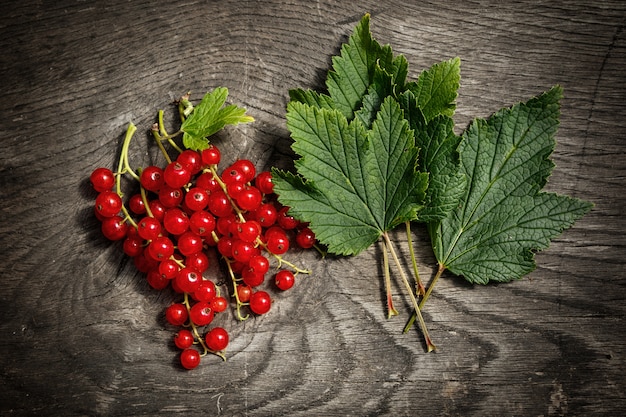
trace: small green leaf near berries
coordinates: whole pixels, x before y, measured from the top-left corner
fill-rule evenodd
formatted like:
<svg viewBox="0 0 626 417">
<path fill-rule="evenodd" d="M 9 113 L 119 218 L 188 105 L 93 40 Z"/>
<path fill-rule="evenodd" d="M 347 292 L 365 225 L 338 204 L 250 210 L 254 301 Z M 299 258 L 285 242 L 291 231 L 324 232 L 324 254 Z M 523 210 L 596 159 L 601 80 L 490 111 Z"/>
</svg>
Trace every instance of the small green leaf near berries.
<svg viewBox="0 0 626 417">
<path fill-rule="evenodd" d="M 222 129 L 227 125 L 236 125 L 240 123 L 249 123 L 254 121 L 253 117 L 246 114 L 246 109 L 233 105 L 224 106 L 228 95 L 228 89 L 221 86 L 206 94 L 198 105 L 194 107 L 192 112 L 182 123 L 180 130 L 184 132 L 183 137 L 183 144 L 185 148 L 200 151 L 209 147 L 209 142 L 207 138 Z"/>
</svg>

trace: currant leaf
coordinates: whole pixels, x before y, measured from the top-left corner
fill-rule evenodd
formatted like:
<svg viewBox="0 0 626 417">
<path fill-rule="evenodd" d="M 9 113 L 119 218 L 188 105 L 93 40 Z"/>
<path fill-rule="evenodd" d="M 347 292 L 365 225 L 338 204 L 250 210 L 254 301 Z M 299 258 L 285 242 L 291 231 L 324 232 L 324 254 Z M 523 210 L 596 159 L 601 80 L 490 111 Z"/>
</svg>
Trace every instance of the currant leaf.
<svg viewBox="0 0 626 417">
<path fill-rule="evenodd" d="M 332 67 L 327 74 L 326 85 L 329 94 L 322 94 L 308 90 L 296 89 L 290 91 L 290 99 L 323 108 L 330 108 L 340 110 L 349 121 L 355 117 L 355 112 L 364 106 L 364 102 L 371 90 L 374 78 L 382 72 L 388 73 L 393 79 L 393 84 L 402 90 L 408 70 L 408 63 L 402 55 L 394 58 L 390 45 L 380 45 L 372 36 L 370 29 L 370 14 L 365 14 L 353 31 L 347 43 L 342 46 L 340 55 L 332 57 Z M 379 96 L 378 105 L 382 102 L 383 96 Z"/>
<path fill-rule="evenodd" d="M 291 148 L 301 157 L 294 162 L 298 175 L 274 169 L 274 188 L 282 204 L 291 207 L 290 213 L 301 220 L 309 223 L 319 241 L 328 246 L 328 252 L 344 255 L 356 255 L 371 245 L 385 232 L 404 222 L 415 219 L 422 206 L 427 185 L 427 175 L 415 169 L 418 152 L 413 135 L 398 103 L 389 96 L 383 102 L 371 129 L 367 129 L 358 117 L 349 122 L 341 110 L 322 108 L 294 101 L 288 103 L 287 124 L 294 141 Z"/>
<path fill-rule="evenodd" d="M 419 163 L 420 170 L 429 173 L 429 185 L 426 193 L 425 208 L 419 213 L 418 222 L 429 222 L 445 218 L 457 205 L 464 192 L 466 185 L 466 176 L 460 172 L 460 162 L 457 150 L 460 143 L 461 137 L 453 133 L 454 123 L 451 117 L 441 114 L 427 122 L 417 99 L 411 91 L 407 91 L 400 96 L 400 104 L 404 112 L 404 116 L 415 133 L 417 147 L 420 149 Z"/>
<path fill-rule="evenodd" d="M 427 122 L 440 114 L 452 117 L 456 108 L 456 104 L 457 93 L 460 83 L 460 59 L 457 57 L 452 59 L 435 64 L 420 74 L 418 80 L 406 84 L 405 89 L 411 91 L 416 98 L 418 105 L 422 111 Z"/>
<path fill-rule="evenodd" d="M 348 120 L 352 120 L 354 111 L 361 106 L 362 99 L 370 86 L 376 63 L 385 69 L 391 67 L 393 60 L 391 46 L 381 46 L 372 36 L 370 29 L 370 17 L 367 13 L 356 26 L 347 44 L 342 46 L 340 55 L 332 58 L 333 68 L 329 71 L 326 83 L 329 93 L 335 103 L 335 107 L 343 113 Z"/>
<path fill-rule="evenodd" d="M 208 148 L 209 142 L 207 138 L 222 129 L 227 125 L 236 125 L 240 123 L 248 123 L 254 121 L 253 117 L 246 114 L 246 109 L 233 105 L 224 106 L 228 95 L 228 89 L 224 87 L 219 87 L 206 94 L 201 101 L 193 110 L 191 114 L 183 122 L 180 130 L 184 132 L 183 137 L 183 144 L 185 148 L 199 151 Z"/>
<path fill-rule="evenodd" d="M 473 283 L 485 284 L 490 281 L 505 282 L 520 278 L 535 269 L 534 252 L 548 247 L 550 241 L 591 209 L 591 203 L 566 196 L 541 191 L 554 166 L 550 156 L 555 146 L 554 136 L 557 130 L 562 89 L 557 86 L 545 93 L 528 101 L 500 111 L 487 120 L 476 119 L 464 133 L 460 147 L 461 171 L 467 176 L 468 186 L 457 208 L 441 221 L 430 222 L 428 226 L 435 254 L 440 266 Z"/>
</svg>

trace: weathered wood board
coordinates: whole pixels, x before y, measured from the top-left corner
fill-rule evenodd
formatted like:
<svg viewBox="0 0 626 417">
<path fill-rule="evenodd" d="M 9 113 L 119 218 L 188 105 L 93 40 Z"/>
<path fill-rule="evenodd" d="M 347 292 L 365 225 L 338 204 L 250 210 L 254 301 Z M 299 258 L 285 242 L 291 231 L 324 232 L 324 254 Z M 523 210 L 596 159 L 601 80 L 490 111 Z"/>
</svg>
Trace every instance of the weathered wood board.
<svg viewBox="0 0 626 417">
<path fill-rule="evenodd" d="M 520 2 L 314 1 L 191 1 L 27 2 L 5 4 L 0 19 L 0 67 L 3 88 L 0 103 L 0 238 L 2 253 L 0 304 L 0 415 L 170 416 L 175 415 L 272 416 L 620 416 L 626 414 L 626 270 L 625 266 L 626 146 L 626 4 L 620 1 Z M 163 309 L 176 295 L 151 290 L 117 245 L 102 238 L 92 210 L 94 194 L 86 178 L 96 166 L 113 167 L 126 126 L 132 119 L 141 132 L 130 151 L 137 166 L 156 160 L 157 152 L 146 133 L 158 111 L 189 90 L 195 98 L 220 85 L 230 89 L 229 101 L 247 107 L 257 122 L 229 129 L 217 139 L 227 162 L 245 156 L 262 167 L 290 165 L 290 140 L 284 117 L 290 87 L 322 88 L 331 59 L 364 13 L 371 12 L 374 37 L 408 57 L 411 78 L 435 62 L 459 56 L 462 62 L 462 79 L 455 122 L 459 131 L 471 121 L 561 84 L 565 92 L 554 160 L 558 164 L 546 188 L 592 201 L 596 208 L 537 256 L 538 269 L 522 280 L 507 284 L 473 287 L 448 274 L 439 283 L 424 313 L 439 352 L 427 355 L 418 332 L 401 333 L 411 306 L 396 284 L 398 318 L 386 320 L 379 246 L 354 258 L 320 258 L 315 252 L 298 255 L 298 261 L 314 270 L 289 293 L 279 294 L 270 314 L 238 324 L 228 313 L 219 319 L 232 330 L 227 362 L 211 357 L 192 373 L 180 369 L 171 340 L 174 331 L 163 323 Z M 432 278 L 435 262 L 423 230 L 416 229 L 415 239 L 423 277 Z"/>
</svg>

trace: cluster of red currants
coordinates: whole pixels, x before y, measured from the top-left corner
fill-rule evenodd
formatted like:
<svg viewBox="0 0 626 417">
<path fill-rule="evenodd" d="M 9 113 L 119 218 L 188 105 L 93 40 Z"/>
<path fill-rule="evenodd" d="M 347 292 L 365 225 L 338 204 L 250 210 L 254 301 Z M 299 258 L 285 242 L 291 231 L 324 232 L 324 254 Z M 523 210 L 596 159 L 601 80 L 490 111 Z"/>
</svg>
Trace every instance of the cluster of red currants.
<svg viewBox="0 0 626 417">
<path fill-rule="evenodd" d="M 217 146 L 211 145 L 203 151 L 184 150 L 163 168 L 153 165 L 134 175 L 141 188 L 124 203 L 119 182 L 122 172 L 114 173 L 106 168 L 96 168 L 89 178 L 98 195 L 95 200 L 95 212 L 105 238 L 123 241 L 123 253 L 133 258 L 136 268 L 145 274 L 150 287 L 160 290 L 170 287 L 182 296 L 183 300 L 166 307 L 165 314 L 166 321 L 179 329 L 173 341 L 180 350 L 181 365 L 187 369 L 195 368 L 204 354 L 213 353 L 222 357 L 229 340 L 228 332 L 222 327 L 204 328 L 213 322 L 215 316 L 229 306 L 229 297 L 220 294 L 220 286 L 204 275 L 210 264 L 209 251 L 214 251 L 223 260 L 232 282 L 230 289 L 236 306 L 237 318 L 244 321 L 249 315 L 241 312 L 245 308 L 259 316 L 270 311 L 272 301 L 270 293 L 261 288 L 270 272 L 270 263 L 278 264 L 272 280 L 276 288 L 286 291 L 293 286 L 297 273 L 309 273 L 282 258 L 293 243 L 307 250 L 316 244 L 315 234 L 288 214 L 288 208 L 280 205 L 274 194 L 271 173 L 267 171 L 257 173 L 253 162 L 241 158 L 219 173 L 217 169 L 221 156 Z"/>
</svg>

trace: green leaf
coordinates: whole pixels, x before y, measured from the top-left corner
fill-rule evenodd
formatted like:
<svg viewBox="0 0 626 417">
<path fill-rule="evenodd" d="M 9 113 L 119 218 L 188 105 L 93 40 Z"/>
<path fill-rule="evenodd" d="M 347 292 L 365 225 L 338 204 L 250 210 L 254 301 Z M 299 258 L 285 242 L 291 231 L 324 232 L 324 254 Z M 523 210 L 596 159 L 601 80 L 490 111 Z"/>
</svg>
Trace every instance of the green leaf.
<svg viewBox="0 0 626 417">
<path fill-rule="evenodd" d="M 368 88 L 367 92 L 362 99 L 362 107 L 354 113 L 355 117 L 359 118 L 364 125 L 369 128 L 377 114 L 383 101 L 387 97 L 392 96 L 394 91 L 395 86 L 393 76 L 378 65 L 376 65 L 374 69 L 374 73 L 372 82 Z"/>
<path fill-rule="evenodd" d="M 441 114 L 452 117 L 456 107 L 455 103 L 460 82 L 460 59 L 457 57 L 450 60 L 437 63 L 427 70 L 423 71 L 419 76 L 417 82 L 407 83 L 406 88 L 414 94 L 423 113 L 427 121 Z"/>
<path fill-rule="evenodd" d="M 209 146 L 209 142 L 207 138 L 222 129 L 227 125 L 236 125 L 240 123 L 248 123 L 254 121 L 252 117 L 245 114 L 246 109 L 233 105 L 224 106 L 228 95 L 228 88 L 220 87 L 206 94 L 190 115 L 181 125 L 181 129 L 184 133 L 183 138 L 183 144 L 187 149 L 200 150 L 204 149 Z"/>
<path fill-rule="evenodd" d="M 385 232 L 406 221 L 413 220 L 421 208 L 427 183 L 427 175 L 416 171 L 415 167 L 418 150 L 414 144 L 414 137 L 397 102 L 391 98 L 386 98 L 369 131 L 358 118 L 349 122 L 342 111 L 316 107 L 297 102 L 290 102 L 288 106 L 287 124 L 294 140 L 292 148 L 301 157 L 294 162 L 298 175 L 274 169 L 274 187 L 281 203 L 290 207 L 290 212 L 300 220 L 308 222 L 320 242 L 328 246 L 328 252 L 345 255 L 355 255 L 370 246 Z"/>
<path fill-rule="evenodd" d="M 558 128 L 559 107 L 562 91 L 560 87 L 555 87 L 549 91 L 528 101 L 500 111 L 487 120 L 475 120 L 463 135 L 460 151 L 462 171 L 468 178 L 468 186 L 458 207 L 442 221 L 429 223 L 429 229 L 436 257 L 440 265 L 474 283 L 484 284 L 490 281 L 504 282 L 519 278 L 535 269 L 534 252 L 548 247 L 551 240 L 591 209 L 590 203 L 565 196 L 542 191 L 554 166 L 550 156 L 555 146 L 554 136 Z"/>
<path fill-rule="evenodd" d="M 340 55 L 332 58 L 332 69 L 328 74 L 326 85 L 330 96 L 333 100 L 336 109 L 340 110 L 348 120 L 352 120 L 355 111 L 361 107 L 363 98 L 366 94 L 374 76 L 375 69 L 377 65 L 391 73 L 397 74 L 399 78 L 406 76 L 406 68 L 401 61 L 394 60 L 390 46 L 382 46 L 372 38 L 369 25 L 370 17 L 367 13 L 355 28 L 347 44 L 342 46 Z"/>
<path fill-rule="evenodd" d="M 416 139 L 416 146 L 420 149 L 419 164 L 419 170 L 429 173 L 429 184 L 426 194 L 425 207 L 419 214 L 418 220 L 422 222 L 429 222 L 445 218 L 457 205 L 465 190 L 466 184 L 466 179 L 464 174 L 460 172 L 460 163 L 459 156 L 457 151 L 461 138 L 453 133 L 454 123 L 450 117 L 443 115 L 439 115 L 427 122 L 420 108 L 415 97 L 409 90 L 400 96 L 400 104 L 404 111 L 405 118 L 415 133 Z"/>
</svg>

